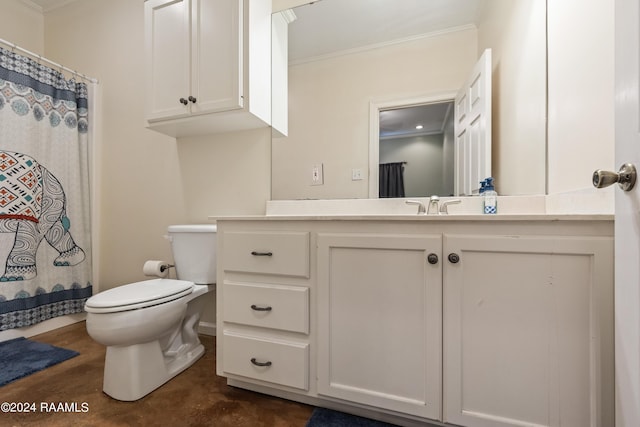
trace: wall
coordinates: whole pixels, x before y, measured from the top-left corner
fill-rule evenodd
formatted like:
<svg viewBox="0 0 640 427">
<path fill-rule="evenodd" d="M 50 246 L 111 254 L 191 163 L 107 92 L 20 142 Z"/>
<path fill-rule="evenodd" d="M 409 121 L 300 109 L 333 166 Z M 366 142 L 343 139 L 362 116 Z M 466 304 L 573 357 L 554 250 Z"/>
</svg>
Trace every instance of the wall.
<svg viewBox="0 0 640 427">
<path fill-rule="evenodd" d="M 187 217 L 183 195 L 180 165 L 177 161 L 177 149 L 175 139 L 163 136 L 144 128 L 144 97 L 143 2 L 84 0 L 71 3 L 48 12 L 45 19 L 46 53 L 48 58 L 99 79 L 102 96 L 102 125 L 100 165 L 102 173 L 98 180 L 100 215 L 100 275 L 99 288 L 103 290 L 125 283 L 143 279 L 141 267 L 145 259 L 171 259 L 168 242 L 163 238 L 168 224 L 184 222 Z"/>
<path fill-rule="evenodd" d="M 581 190 L 593 192 L 591 177 L 594 170 L 599 169 L 618 170 L 619 165 L 614 164 L 614 2 L 603 0 L 569 0 L 560 2 L 549 2 L 548 20 L 549 32 L 549 56 L 548 159 L 548 193 L 553 194 Z"/>
<path fill-rule="evenodd" d="M 545 193 L 546 137 L 546 47 L 545 2 L 537 0 L 492 0 L 486 2 L 478 26 L 478 53 L 487 48 L 492 48 L 492 171 L 498 193 L 506 195 L 532 195 Z"/>
<path fill-rule="evenodd" d="M 295 65 L 289 67 L 289 137 L 273 139 L 272 156 L 272 199 L 368 198 L 368 180 L 351 181 L 351 169 L 358 168 L 368 172 L 369 167 L 368 149 L 369 145 L 369 102 L 390 99 L 405 98 L 448 92 L 456 92 L 477 59 L 476 30 L 468 29 L 382 48 Z M 310 186 L 311 166 L 317 163 L 324 163 L 324 185 Z"/>
<path fill-rule="evenodd" d="M 0 19 L 0 38 L 15 44 L 32 52 L 38 54 L 44 54 L 44 17 L 37 6 L 30 6 L 20 0 L 2 0 Z"/>
</svg>

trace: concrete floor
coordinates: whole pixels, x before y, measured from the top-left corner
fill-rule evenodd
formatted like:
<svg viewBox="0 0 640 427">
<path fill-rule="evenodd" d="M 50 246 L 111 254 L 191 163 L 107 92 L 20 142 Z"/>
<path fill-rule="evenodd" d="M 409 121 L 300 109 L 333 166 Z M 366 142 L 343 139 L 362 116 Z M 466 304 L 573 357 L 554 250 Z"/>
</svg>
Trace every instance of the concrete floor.
<svg viewBox="0 0 640 427">
<path fill-rule="evenodd" d="M 166 426 L 303 427 L 311 414 L 313 407 L 227 386 L 226 379 L 215 375 L 215 337 L 201 336 L 201 340 L 206 349 L 206 354 L 191 367 L 152 393 L 135 402 L 123 402 L 114 400 L 102 392 L 102 388 L 105 348 L 91 339 L 86 332 L 85 322 L 82 322 L 36 336 L 30 339 L 78 351 L 81 355 L 0 388 L 0 402 L 34 403 L 38 411 L 27 413 L 0 413 L 0 426 Z M 78 407 L 77 412 L 41 411 L 42 405 L 54 408 L 60 403 Z"/>
</svg>

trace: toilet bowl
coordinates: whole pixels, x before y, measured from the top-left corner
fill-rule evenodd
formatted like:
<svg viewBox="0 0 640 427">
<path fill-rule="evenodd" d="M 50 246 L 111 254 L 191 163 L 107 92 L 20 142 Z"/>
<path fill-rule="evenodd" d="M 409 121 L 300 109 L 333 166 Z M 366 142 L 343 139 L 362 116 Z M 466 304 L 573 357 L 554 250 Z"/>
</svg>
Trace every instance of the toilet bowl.
<svg viewBox="0 0 640 427">
<path fill-rule="evenodd" d="M 172 247 L 178 279 L 154 279 L 123 285 L 97 294 L 88 299 L 85 305 L 87 331 L 94 340 L 106 346 L 106 350 L 103 391 L 117 400 L 132 401 L 140 399 L 189 367 L 203 355 L 205 350 L 198 337 L 197 329 L 205 304 L 205 295 L 215 290 L 215 273 L 216 225 L 201 225 L 197 226 L 170 226 L 168 232 Z"/>
</svg>

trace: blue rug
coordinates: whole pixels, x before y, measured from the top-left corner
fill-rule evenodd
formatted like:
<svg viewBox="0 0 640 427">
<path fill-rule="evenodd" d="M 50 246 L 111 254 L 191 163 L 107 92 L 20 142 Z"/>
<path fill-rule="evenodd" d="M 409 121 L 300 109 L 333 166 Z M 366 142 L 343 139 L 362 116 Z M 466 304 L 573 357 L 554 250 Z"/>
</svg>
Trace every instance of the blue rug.
<svg viewBox="0 0 640 427">
<path fill-rule="evenodd" d="M 57 347 L 48 344 L 32 341 L 23 337 L 0 342 L 0 387 L 21 378 L 74 357 L 80 354 L 75 351 Z"/>
<path fill-rule="evenodd" d="M 394 425 L 370 419 L 344 413 L 324 408 L 315 408 L 311 416 L 306 425 L 306 427 L 395 427 Z"/>
</svg>

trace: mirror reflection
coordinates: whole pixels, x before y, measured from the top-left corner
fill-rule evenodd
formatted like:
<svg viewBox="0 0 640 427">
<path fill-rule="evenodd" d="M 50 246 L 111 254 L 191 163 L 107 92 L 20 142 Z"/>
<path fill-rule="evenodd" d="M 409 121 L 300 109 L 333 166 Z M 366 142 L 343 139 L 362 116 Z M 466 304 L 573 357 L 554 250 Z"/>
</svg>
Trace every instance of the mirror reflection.
<svg viewBox="0 0 640 427">
<path fill-rule="evenodd" d="M 288 79 L 288 133 L 272 139 L 272 199 L 322 199 L 379 197 L 379 163 L 405 162 L 404 169 L 407 180 L 413 166 L 433 186 L 419 191 L 445 196 L 453 194 L 450 176 L 455 175 L 457 166 L 448 166 L 445 145 L 429 160 L 429 166 L 419 167 L 413 157 L 391 155 L 386 147 L 393 138 L 389 135 L 380 136 L 380 128 L 372 128 L 372 122 L 383 121 L 383 114 L 399 108 L 378 111 L 374 121 L 371 107 L 399 99 L 450 99 L 455 95 L 486 48 L 492 48 L 492 172 L 500 194 L 543 194 L 545 187 L 546 49 L 546 4 L 535 0 L 379 0 L 324 0 L 292 9 L 296 19 L 288 25 L 289 72 Z M 312 173 L 320 165 L 323 174 L 322 185 L 313 185 Z M 380 141 L 377 151 L 371 148 L 373 138 Z M 433 174 L 443 176 L 437 184 Z M 522 158 L 528 159 L 524 168 Z"/>
<path fill-rule="evenodd" d="M 415 106 L 382 110 L 379 114 L 379 190 L 378 194 L 380 198 L 403 197 L 427 197 L 431 195 L 454 195 L 454 109 L 452 100 Z"/>
</svg>

